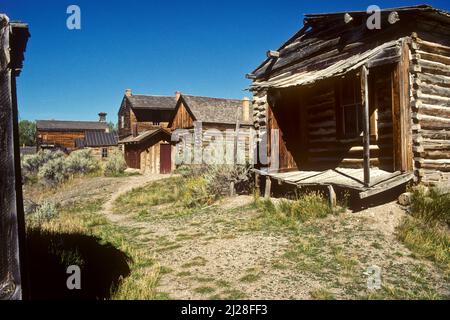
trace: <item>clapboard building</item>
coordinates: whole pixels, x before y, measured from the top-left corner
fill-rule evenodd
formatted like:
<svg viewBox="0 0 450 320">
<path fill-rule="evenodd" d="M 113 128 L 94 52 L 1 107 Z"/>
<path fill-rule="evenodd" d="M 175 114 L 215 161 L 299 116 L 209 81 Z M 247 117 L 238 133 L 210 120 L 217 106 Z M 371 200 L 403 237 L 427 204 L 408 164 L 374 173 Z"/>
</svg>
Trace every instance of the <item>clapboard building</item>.
<svg viewBox="0 0 450 320">
<path fill-rule="evenodd" d="M 347 12 L 306 15 L 303 27 L 278 49 L 267 53 L 267 57 L 248 77 L 253 80 L 250 90 L 254 93 L 253 104 L 255 111 L 254 121 L 260 141 L 268 140 L 268 148 L 279 146 L 279 165 L 277 170 L 266 170 L 267 165 L 260 164 L 259 169 L 267 178 L 268 186 L 273 180 L 299 186 L 321 185 L 339 187 L 358 192 L 361 198 L 377 194 L 413 180 L 428 183 L 449 182 L 450 172 L 450 13 L 427 6 L 416 6 L 383 10 L 380 15 L 380 26 L 372 25 L 367 12 Z M 280 130 L 276 140 L 272 140 L 271 129 Z"/>
<path fill-rule="evenodd" d="M 69 152 L 77 148 L 76 141 L 83 140 L 88 132 L 102 132 L 104 133 L 109 132 L 109 127 L 106 121 L 106 113 L 99 113 L 99 121 L 75 121 L 53 120 L 36 120 L 36 144 L 38 150 L 44 149 L 57 150 L 61 150 Z"/>
</svg>

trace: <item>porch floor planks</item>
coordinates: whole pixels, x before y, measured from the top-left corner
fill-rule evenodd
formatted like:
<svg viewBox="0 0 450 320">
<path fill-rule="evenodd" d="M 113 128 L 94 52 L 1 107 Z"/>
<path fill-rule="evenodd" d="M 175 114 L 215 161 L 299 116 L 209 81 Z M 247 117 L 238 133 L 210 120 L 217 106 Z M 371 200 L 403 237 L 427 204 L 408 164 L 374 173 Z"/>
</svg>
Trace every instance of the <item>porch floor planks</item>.
<svg viewBox="0 0 450 320">
<path fill-rule="evenodd" d="M 392 183 L 399 179 L 405 180 L 402 173 L 398 172 L 390 172 L 376 168 L 372 168 L 370 172 L 371 176 L 372 186 L 368 188 L 364 185 L 364 169 L 339 168 L 322 171 L 295 171 L 279 173 L 264 173 L 268 176 L 281 182 L 284 182 L 293 185 L 302 186 L 325 185 L 332 185 L 356 190 L 361 192 L 362 197 L 366 194 L 377 193 L 377 190 L 395 183 Z"/>
</svg>

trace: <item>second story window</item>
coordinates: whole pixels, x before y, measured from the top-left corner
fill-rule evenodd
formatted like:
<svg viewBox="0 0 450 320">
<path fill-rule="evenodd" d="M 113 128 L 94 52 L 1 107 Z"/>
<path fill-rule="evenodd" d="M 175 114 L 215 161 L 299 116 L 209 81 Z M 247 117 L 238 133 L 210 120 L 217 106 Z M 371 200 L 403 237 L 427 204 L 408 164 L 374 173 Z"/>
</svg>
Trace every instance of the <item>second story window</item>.
<svg viewBox="0 0 450 320">
<path fill-rule="evenodd" d="M 125 128 L 125 118 L 122 114 L 120 122 L 120 126 L 122 129 Z"/>
</svg>

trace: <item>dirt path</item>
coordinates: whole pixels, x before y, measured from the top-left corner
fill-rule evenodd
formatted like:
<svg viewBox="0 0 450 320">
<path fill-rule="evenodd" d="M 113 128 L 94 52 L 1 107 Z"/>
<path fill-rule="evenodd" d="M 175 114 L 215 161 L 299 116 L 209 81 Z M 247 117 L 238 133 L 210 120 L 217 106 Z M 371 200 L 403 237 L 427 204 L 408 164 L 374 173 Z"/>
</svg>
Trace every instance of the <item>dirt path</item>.
<svg viewBox="0 0 450 320">
<path fill-rule="evenodd" d="M 106 216 L 111 222 L 117 223 L 122 220 L 126 219 L 126 216 L 113 214 L 113 207 L 114 203 L 121 195 L 125 194 L 134 189 L 142 187 L 146 185 L 151 182 L 171 177 L 171 175 L 155 174 L 150 175 L 141 175 L 131 176 L 126 180 L 122 180 L 120 185 L 117 190 L 112 193 L 109 198 L 104 204 L 102 208 L 102 214 Z"/>
<path fill-rule="evenodd" d="M 394 202 L 355 213 L 348 212 L 321 220 L 300 224 L 296 230 L 265 224 L 260 213 L 252 207 L 253 196 L 242 196 L 224 199 L 206 210 L 200 209 L 188 213 L 178 212 L 172 203 L 152 205 L 144 201 L 132 209 L 124 209 L 117 215 L 117 198 L 135 188 L 144 186 L 151 182 L 171 177 L 166 175 L 128 177 L 116 187 L 103 207 L 102 213 L 113 223 L 125 228 L 129 237 L 140 247 L 150 252 L 161 267 L 161 278 L 157 289 L 162 298 L 183 299 L 297 299 L 325 298 L 350 299 L 365 297 L 373 293 L 367 290 L 367 268 L 378 265 L 383 271 L 383 285 L 389 288 L 388 293 L 380 292 L 376 294 L 389 294 L 393 292 L 402 298 L 412 292 L 420 292 L 419 297 L 426 297 L 429 292 L 447 293 L 445 281 L 440 272 L 429 261 L 419 260 L 395 237 L 396 227 L 406 213 Z"/>
</svg>

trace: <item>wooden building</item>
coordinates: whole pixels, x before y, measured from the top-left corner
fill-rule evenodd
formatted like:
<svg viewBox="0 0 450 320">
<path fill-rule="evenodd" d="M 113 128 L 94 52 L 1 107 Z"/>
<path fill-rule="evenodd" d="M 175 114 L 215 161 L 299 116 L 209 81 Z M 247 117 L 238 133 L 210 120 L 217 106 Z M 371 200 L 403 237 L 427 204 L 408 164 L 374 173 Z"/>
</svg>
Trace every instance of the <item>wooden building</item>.
<svg viewBox="0 0 450 320">
<path fill-rule="evenodd" d="M 138 169 L 144 174 L 159 173 L 166 174 L 172 171 L 174 164 L 172 160 L 172 146 L 169 132 L 165 129 L 174 111 L 178 92 L 173 96 L 134 95 L 130 89 L 126 89 L 119 111 L 118 118 L 120 143 L 123 147 L 124 154 L 127 165 L 131 168 Z"/>
<path fill-rule="evenodd" d="M 227 163 L 226 158 L 226 150 L 230 150 L 234 153 L 234 143 L 237 142 L 237 147 L 245 152 L 243 162 L 250 162 L 253 158 L 252 137 L 252 109 L 249 98 L 244 98 L 243 100 L 206 97 L 187 95 L 181 94 L 177 102 L 174 114 L 168 125 L 172 133 L 176 130 L 184 129 L 185 133 L 181 134 L 177 137 L 179 147 L 182 143 L 187 150 L 192 155 L 192 159 L 183 159 L 184 164 L 189 164 L 194 161 L 194 147 L 195 143 L 200 143 L 203 151 L 212 141 L 216 140 L 216 135 L 220 135 L 223 142 L 224 159 L 223 163 Z M 195 137 L 194 130 L 195 125 L 201 123 L 201 137 Z M 178 153 L 184 153 L 186 150 L 178 148 Z M 228 160 L 235 160 L 234 154 Z M 183 155 L 177 154 L 178 158 Z M 185 140 L 189 137 L 190 141 Z"/>
<path fill-rule="evenodd" d="M 106 113 L 99 113 L 99 122 L 91 121 L 73 121 L 51 120 L 36 120 L 36 134 L 37 150 L 42 149 L 61 150 L 69 152 L 76 148 L 75 140 L 85 138 L 87 132 L 109 132 L 109 127 L 106 121 Z"/>
<path fill-rule="evenodd" d="M 19 300 L 28 295 L 26 274 L 27 275 L 24 256 L 25 250 L 25 226 L 23 205 L 18 124 L 18 108 L 16 84 L 16 79 L 21 73 L 23 66 L 24 56 L 29 36 L 28 25 L 23 23 L 11 22 L 6 15 L 0 13 L 0 140 L 0 153 L 1 157 L 0 166 L 0 193 L 2 198 L 0 205 L 0 300 Z"/>
<path fill-rule="evenodd" d="M 144 174 L 169 174 L 174 168 L 175 163 L 172 158 L 172 149 L 170 133 L 165 128 L 159 128 L 145 131 L 137 136 L 130 136 L 120 141 L 124 146 L 125 159 L 128 167 L 138 169 Z"/>
<path fill-rule="evenodd" d="M 127 89 L 122 100 L 118 114 L 119 138 L 123 139 L 132 135 L 136 136 L 148 130 L 152 130 L 166 127 L 171 117 L 175 107 L 178 93 L 173 96 L 139 95 L 133 95 L 131 89 Z"/>
<path fill-rule="evenodd" d="M 93 156 L 99 160 L 106 161 L 110 155 L 117 152 L 121 152 L 119 146 L 118 141 L 118 137 L 116 133 L 100 131 L 86 131 L 84 138 L 79 138 L 75 140 L 75 147 L 78 149 L 87 149 L 91 150 Z"/>
<path fill-rule="evenodd" d="M 306 15 L 304 26 L 276 51 L 268 51 L 267 59 L 248 76 L 253 82 L 250 89 L 253 93 L 254 119 L 259 141 L 268 140 L 267 152 L 271 155 L 271 147 L 279 144 L 279 170 L 265 170 L 266 164 L 260 164 L 258 173 L 266 175 L 268 185 L 274 180 L 299 186 L 312 185 L 338 186 L 357 191 L 362 199 L 413 180 L 428 183 L 448 182 L 450 169 L 450 13 L 427 6 L 417 6 L 383 10 L 380 15 L 380 26 L 372 25 L 373 17 L 365 11 Z M 279 129 L 279 141 L 271 141 L 271 129 Z"/>
</svg>

